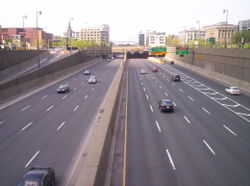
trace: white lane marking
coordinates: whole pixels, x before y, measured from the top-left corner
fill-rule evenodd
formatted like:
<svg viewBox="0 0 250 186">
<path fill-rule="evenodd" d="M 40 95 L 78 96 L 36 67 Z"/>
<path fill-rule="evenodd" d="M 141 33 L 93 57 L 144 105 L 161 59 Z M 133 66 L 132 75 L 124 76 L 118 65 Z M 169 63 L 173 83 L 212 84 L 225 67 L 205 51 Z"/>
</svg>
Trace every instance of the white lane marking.
<svg viewBox="0 0 250 186">
<path fill-rule="evenodd" d="M 74 88 L 73 91 L 76 91 L 77 89 L 78 88 Z"/>
<path fill-rule="evenodd" d="M 160 89 L 163 89 L 161 88 L 163 87 L 159 86 Z"/>
<path fill-rule="evenodd" d="M 75 79 L 74 77 L 73 81 L 77 80 Z"/>
<path fill-rule="evenodd" d="M 64 99 L 68 96 L 66 95 L 61 98 Z"/>
<path fill-rule="evenodd" d="M 178 90 L 181 92 L 183 92 L 183 90 L 181 89 Z"/>
<path fill-rule="evenodd" d="M 45 99 L 48 95 L 44 95 L 41 99 Z"/>
<path fill-rule="evenodd" d="M 23 111 L 24 111 L 30 107 L 32 105 L 29 105 L 27 106 L 20 110 Z"/>
<path fill-rule="evenodd" d="M 165 95 L 168 96 L 168 95 L 165 91 Z"/>
<path fill-rule="evenodd" d="M 30 126 L 33 122 L 30 122 L 30 123 L 26 125 L 26 126 L 21 129 L 21 131 L 23 131 Z"/>
<path fill-rule="evenodd" d="M 176 84 L 172 83 L 173 86 L 176 86 L 174 85 Z"/>
<path fill-rule="evenodd" d="M 90 90 L 93 91 L 94 91 L 95 88 L 94 87 Z"/>
<path fill-rule="evenodd" d="M 171 154 L 170 154 L 168 149 L 166 149 L 167 154 L 170 162 L 172 166 L 173 170 L 176 170 L 174 163 L 172 159 Z"/>
<path fill-rule="evenodd" d="M 87 95 L 83 98 L 86 99 L 88 98 L 88 95 Z"/>
<path fill-rule="evenodd" d="M 250 116 L 250 114 L 243 113 L 239 112 L 234 112 L 237 114 L 243 116 Z"/>
<path fill-rule="evenodd" d="M 150 104 L 150 108 L 153 113 L 153 109 L 151 105 Z"/>
<path fill-rule="evenodd" d="M 54 105 L 53 105 L 49 107 L 46 111 L 48 111 L 54 107 Z"/>
<path fill-rule="evenodd" d="M 225 128 L 231 133 L 235 136 L 236 136 L 238 135 L 234 132 L 228 127 L 224 125 L 222 126 Z"/>
<path fill-rule="evenodd" d="M 147 100 L 149 100 L 149 98 L 147 94 L 146 95 Z"/>
<path fill-rule="evenodd" d="M 204 139 L 203 141 L 207 147 L 212 153 L 213 155 L 217 155 L 216 154 L 214 151 L 208 144 Z"/>
<path fill-rule="evenodd" d="M 41 151 L 37 151 L 34 155 L 25 166 L 26 169 L 29 165 L 35 158 L 40 152 Z"/>
<path fill-rule="evenodd" d="M 75 112 L 79 107 L 79 105 L 75 107 L 74 110 Z"/>
<path fill-rule="evenodd" d="M 80 84 L 83 85 L 85 83 L 83 82 Z"/>
<path fill-rule="evenodd" d="M 160 133 L 161 131 L 161 129 L 157 120 L 155 122 L 159 131 Z"/>
<path fill-rule="evenodd" d="M 190 96 L 187 97 L 192 101 L 194 101 L 194 99 Z"/>
<path fill-rule="evenodd" d="M 143 89 L 146 93 L 146 90 L 143 86 Z"/>
<path fill-rule="evenodd" d="M 167 81 L 170 81 L 168 78 Z"/>
<path fill-rule="evenodd" d="M 189 124 L 191 123 L 185 115 L 184 118 Z"/>
<path fill-rule="evenodd" d="M 66 122 L 65 120 L 64 122 L 62 122 L 58 128 L 55 130 L 59 131 Z"/>
<path fill-rule="evenodd" d="M 207 114 L 211 115 L 211 113 L 204 108 L 202 106 L 202 110 L 204 110 Z"/>
<path fill-rule="evenodd" d="M 4 123 L 6 121 L 0 121 L 0 125 Z"/>
<path fill-rule="evenodd" d="M 143 85 L 143 82 L 141 82 L 141 85 Z"/>
<path fill-rule="evenodd" d="M 176 107 L 177 106 L 175 102 L 173 102 L 174 106 Z"/>
<path fill-rule="evenodd" d="M 158 81 L 155 81 L 155 83 L 158 83 Z"/>
</svg>

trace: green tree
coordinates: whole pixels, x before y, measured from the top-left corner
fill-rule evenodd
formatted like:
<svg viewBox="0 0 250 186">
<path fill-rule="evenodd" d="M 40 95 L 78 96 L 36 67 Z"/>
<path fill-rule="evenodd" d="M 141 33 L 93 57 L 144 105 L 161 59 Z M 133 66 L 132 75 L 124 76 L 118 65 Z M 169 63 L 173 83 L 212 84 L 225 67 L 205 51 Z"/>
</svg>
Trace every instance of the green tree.
<svg viewBox="0 0 250 186">
<path fill-rule="evenodd" d="M 168 35 L 166 38 L 166 43 L 167 45 L 176 46 L 178 45 L 178 37 L 174 35 Z"/>
<path fill-rule="evenodd" d="M 231 40 L 232 42 L 232 44 L 241 45 L 242 45 L 243 48 L 245 44 L 245 47 L 248 47 L 250 43 L 250 30 L 244 30 L 246 31 L 237 32 L 234 34 Z"/>
</svg>

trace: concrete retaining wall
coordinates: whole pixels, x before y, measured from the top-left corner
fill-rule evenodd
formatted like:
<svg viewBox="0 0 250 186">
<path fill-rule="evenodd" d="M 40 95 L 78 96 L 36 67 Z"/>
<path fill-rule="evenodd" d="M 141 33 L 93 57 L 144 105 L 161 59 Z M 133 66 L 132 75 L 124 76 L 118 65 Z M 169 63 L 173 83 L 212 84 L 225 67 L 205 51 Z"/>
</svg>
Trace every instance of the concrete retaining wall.
<svg viewBox="0 0 250 186">
<path fill-rule="evenodd" d="M 26 92 L 29 91 L 29 90 L 48 83 L 67 75 L 80 68 L 82 68 L 90 63 L 96 62 L 94 61 L 89 61 L 95 58 L 86 56 L 86 51 L 82 51 L 61 60 L 51 64 L 44 67 L 36 71 L 34 71 L 21 77 L 7 82 L 0 85 L 0 101 L 3 101 L 9 98 Z"/>
</svg>

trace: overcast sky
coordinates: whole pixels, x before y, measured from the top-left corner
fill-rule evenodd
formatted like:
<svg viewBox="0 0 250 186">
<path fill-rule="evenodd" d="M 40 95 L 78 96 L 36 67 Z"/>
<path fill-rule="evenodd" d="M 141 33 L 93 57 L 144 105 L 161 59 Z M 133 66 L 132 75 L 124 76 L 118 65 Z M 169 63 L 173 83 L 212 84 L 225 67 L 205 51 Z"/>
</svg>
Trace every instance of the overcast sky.
<svg viewBox="0 0 250 186">
<path fill-rule="evenodd" d="M 42 14 L 39 18 L 39 26 L 45 29 L 46 31 L 55 35 L 61 35 L 66 31 L 70 17 L 74 19 L 70 23 L 74 31 L 78 31 L 87 25 L 106 24 L 110 25 L 110 39 L 113 41 L 118 41 L 137 40 L 138 32 L 148 30 L 153 30 L 170 34 L 176 34 L 185 27 L 198 27 L 197 20 L 200 20 L 201 27 L 217 23 L 226 20 L 226 14 L 223 14 L 223 9 L 227 9 L 229 13 L 228 22 L 233 24 L 237 24 L 239 20 L 243 20 L 250 19 L 250 0 L 162 0 L 71 0 L 67 1 L 63 0 L 0 0 L 0 24 L 3 27 L 22 27 L 22 16 L 27 15 L 25 22 L 25 27 L 36 27 L 36 11 L 41 10 Z"/>
</svg>

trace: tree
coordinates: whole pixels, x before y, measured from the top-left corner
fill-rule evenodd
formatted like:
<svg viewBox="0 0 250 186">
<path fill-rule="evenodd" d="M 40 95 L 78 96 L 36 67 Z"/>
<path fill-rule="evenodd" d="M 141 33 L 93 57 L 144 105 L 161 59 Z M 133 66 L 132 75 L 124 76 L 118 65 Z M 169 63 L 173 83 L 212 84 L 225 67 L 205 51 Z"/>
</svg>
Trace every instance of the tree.
<svg viewBox="0 0 250 186">
<path fill-rule="evenodd" d="M 243 30 L 245 31 L 237 32 L 233 35 L 233 36 L 231 40 L 233 44 L 239 45 L 243 45 L 241 46 L 244 47 L 244 44 L 248 44 L 246 45 L 249 46 L 250 40 L 250 30 Z"/>
<path fill-rule="evenodd" d="M 177 46 L 178 44 L 178 37 L 174 35 L 168 35 L 166 38 L 166 44 L 169 45 Z"/>
</svg>

